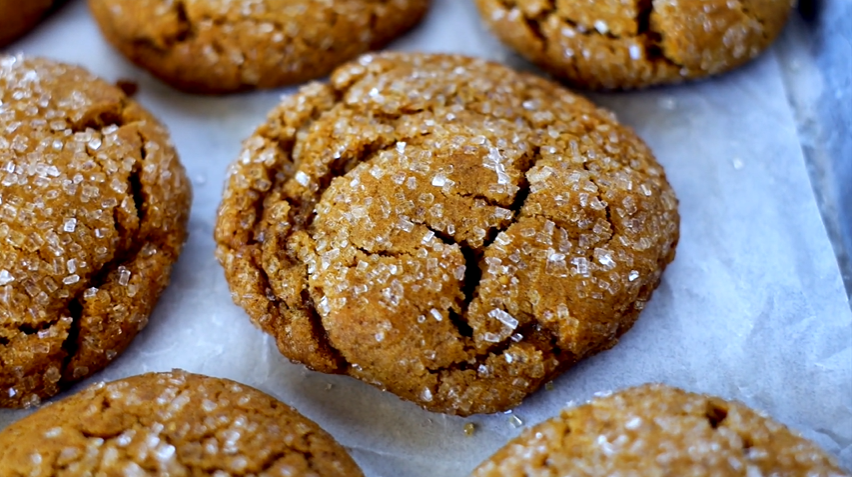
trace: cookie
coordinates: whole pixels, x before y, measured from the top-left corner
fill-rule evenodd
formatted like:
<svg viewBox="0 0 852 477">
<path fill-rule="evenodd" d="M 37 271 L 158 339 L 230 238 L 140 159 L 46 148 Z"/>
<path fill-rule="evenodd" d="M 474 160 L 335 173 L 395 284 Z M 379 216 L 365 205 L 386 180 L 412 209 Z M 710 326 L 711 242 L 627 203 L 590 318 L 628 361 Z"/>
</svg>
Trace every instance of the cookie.
<svg viewBox="0 0 852 477">
<path fill-rule="evenodd" d="M 274 336 L 283 355 L 318 371 L 348 374 L 434 411 L 464 415 L 507 410 L 579 359 L 609 348 L 633 324 L 674 255 L 679 223 L 676 198 L 661 168 L 643 142 L 608 113 L 551 82 L 492 63 L 459 56 L 404 54 L 367 55 L 334 71 L 330 84 L 311 84 L 284 100 L 247 142 L 229 173 L 216 227 L 217 253 L 236 301 L 263 330 Z"/>
<path fill-rule="evenodd" d="M 0 46 L 6 45 L 19 37 L 31 29 L 41 20 L 44 15 L 54 4 L 54 0 L 29 0 L 25 1 L 17 0 L 0 0 Z"/>
<path fill-rule="evenodd" d="M 258 390 L 227 380 L 174 371 L 170 373 L 146 374 L 106 384 L 97 384 L 78 394 L 44 408 L 0 432 L 0 474 L 7 476 L 89 476 L 93 475 L 126 476 L 222 476 L 231 475 L 274 476 L 359 477 L 363 475 L 346 451 L 329 435 L 295 410 Z"/>
<path fill-rule="evenodd" d="M 382 47 L 417 24 L 427 12 L 430 0 L 399 0 L 387 1 L 365 0 L 245 0 L 226 2 L 218 0 L 88 0 L 91 10 L 107 40 L 129 59 L 172 86 L 191 93 L 220 94 L 259 88 L 274 88 L 325 76 L 335 67 L 365 52 Z"/>
<path fill-rule="evenodd" d="M 637 476 L 729 477 L 782 476 L 849 477 L 826 452 L 782 425 L 742 404 L 715 397 L 691 393 L 663 385 L 645 385 L 601 397 L 579 407 L 564 410 L 559 416 L 526 430 L 474 471 L 472 477 L 529 477 L 567 475 L 574 477 Z"/>
<path fill-rule="evenodd" d="M 794 0 L 475 0 L 485 22 L 500 39 L 543 69 L 577 87 L 595 89 L 631 89 L 704 77 L 721 73 L 740 66 L 758 55 L 771 44 L 784 27 Z"/>
<path fill-rule="evenodd" d="M 166 130 L 146 111 L 117 88 L 77 67 L 42 59 L 0 56 L 0 267 L 0 407 L 30 406 L 101 369 L 122 352 L 147 322 L 149 314 L 169 280 L 169 272 L 184 243 L 191 196 L 190 185 Z"/>
</svg>

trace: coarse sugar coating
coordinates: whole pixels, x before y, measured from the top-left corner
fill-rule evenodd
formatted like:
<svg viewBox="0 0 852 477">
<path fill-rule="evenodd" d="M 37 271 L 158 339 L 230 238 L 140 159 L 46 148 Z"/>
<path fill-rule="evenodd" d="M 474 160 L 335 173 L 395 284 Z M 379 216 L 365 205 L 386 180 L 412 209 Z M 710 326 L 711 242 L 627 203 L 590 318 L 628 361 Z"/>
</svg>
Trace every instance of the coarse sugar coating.
<svg viewBox="0 0 852 477">
<path fill-rule="evenodd" d="M 45 407 L 0 432 L 0 472 L 4 477 L 97 476 L 165 476 L 363 477 L 362 473 L 342 446 L 314 423 L 283 403 L 255 389 L 232 381 L 175 371 L 169 373 L 147 374 L 105 384 L 94 385 L 80 393 Z"/>
<path fill-rule="evenodd" d="M 678 234 L 677 201 L 661 167 L 641 140 L 607 113 L 551 82 L 492 63 L 459 56 L 386 53 L 365 56 L 336 70 L 329 84 L 310 84 L 283 101 L 249 140 L 229 172 L 216 228 L 217 253 L 236 303 L 245 308 L 256 325 L 275 337 L 282 354 L 317 371 L 348 374 L 434 411 L 464 415 L 505 411 L 580 359 L 610 347 L 633 324 L 674 255 Z"/>
<path fill-rule="evenodd" d="M 191 195 L 190 186 L 166 130 L 147 112 L 118 89 L 78 67 L 40 59 L 0 55 L 0 407 L 30 406 L 99 370 L 120 354 L 145 325 L 158 297 L 169 281 L 170 269 L 185 242 Z"/>
<path fill-rule="evenodd" d="M 367 51 L 380 48 L 418 24 L 428 9 L 431 0 L 89 0 L 90 8 L 106 39 L 130 60 L 176 88 L 192 93 L 219 94 L 258 88 L 274 88 L 326 76 L 335 67 Z"/>
<path fill-rule="evenodd" d="M 829 454 L 784 426 L 740 403 L 688 392 L 664 385 L 646 385 L 599 397 L 584 405 L 563 410 L 559 416 L 527 429 L 476 469 L 471 477 L 607 477 L 611 476 L 640 477 L 672 476 L 685 477 L 849 477 Z"/>
<path fill-rule="evenodd" d="M 54 4 L 54 0 L 0 0 L 0 47 L 1 47 L 13 41 L 34 27 L 41 20 L 44 15 Z"/>
<path fill-rule="evenodd" d="M 593 89 L 631 89 L 704 77 L 728 71 L 750 61 L 768 47 L 783 29 L 795 0 L 475 0 L 486 23 L 501 40 L 550 73 L 574 86 Z"/>
</svg>

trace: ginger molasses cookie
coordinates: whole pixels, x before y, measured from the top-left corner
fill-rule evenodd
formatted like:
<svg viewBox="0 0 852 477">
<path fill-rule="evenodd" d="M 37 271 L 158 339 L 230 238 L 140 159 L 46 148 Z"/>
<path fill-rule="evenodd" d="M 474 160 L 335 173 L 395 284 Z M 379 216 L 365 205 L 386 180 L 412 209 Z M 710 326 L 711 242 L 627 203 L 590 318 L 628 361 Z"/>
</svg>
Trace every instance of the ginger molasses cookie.
<svg viewBox="0 0 852 477">
<path fill-rule="evenodd" d="M 290 407 L 259 391 L 232 381 L 175 371 L 168 373 L 142 375 L 106 384 L 97 384 L 80 393 L 46 407 L 0 432 L 0 474 L 7 476 L 85 476 L 98 475 L 121 476 L 274 476 L 359 477 L 363 475 L 344 448 L 315 424 Z"/>
<path fill-rule="evenodd" d="M 794 2 L 789 0 L 475 0 L 485 21 L 499 38 L 526 57 L 555 76 L 576 87 L 596 89 L 630 89 L 703 77 L 728 71 L 753 59 L 772 43 L 785 24 Z"/>
<path fill-rule="evenodd" d="M 608 113 L 551 82 L 492 63 L 459 56 L 403 54 L 367 55 L 334 71 L 329 85 L 309 84 L 278 106 L 245 145 L 229 174 L 216 226 L 217 253 L 236 301 L 262 329 L 275 337 L 282 354 L 315 370 L 351 375 L 434 411 L 464 415 L 505 410 L 584 357 L 608 348 L 634 323 L 675 252 L 679 221 L 676 198 L 661 168 L 643 142 Z"/>
<path fill-rule="evenodd" d="M 699 477 L 712 476 L 729 477 L 782 476 L 849 477 L 825 451 L 782 425 L 740 403 L 688 392 L 662 385 L 645 385 L 598 398 L 585 405 L 565 410 L 557 417 L 526 430 L 474 471 L 472 477 L 536 477 L 569 475 L 573 477 L 603 477 L 619 475 Z"/>
<path fill-rule="evenodd" d="M 158 297 L 169 281 L 169 272 L 185 241 L 190 202 L 190 186 L 166 130 L 147 112 L 117 88 L 77 67 L 42 59 L 0 56 L 0 407 L 28 406 L 103 368 L 128 345 L 145 325 Z"/>
<path fill-rule="evenodd" d="M 258 88 L 272 88 L 326 76 L 333 68 L 365 52 L 382 47 L 417 24 L 428 10 L 429 0 L 240 0 L 232 1 L 208 0 L 89 0 L 89 5 L 107 40 L 132 61 L 173 86 L 190 93 L 219 94 Z"/>
<path fill-rule="evenodd" d="M 35 26 L 42 18 L 47 11 L 53 6 L 55 0 L 0 0 L 0 46 L 4 46 L 25 33 Z"/>
</svg>

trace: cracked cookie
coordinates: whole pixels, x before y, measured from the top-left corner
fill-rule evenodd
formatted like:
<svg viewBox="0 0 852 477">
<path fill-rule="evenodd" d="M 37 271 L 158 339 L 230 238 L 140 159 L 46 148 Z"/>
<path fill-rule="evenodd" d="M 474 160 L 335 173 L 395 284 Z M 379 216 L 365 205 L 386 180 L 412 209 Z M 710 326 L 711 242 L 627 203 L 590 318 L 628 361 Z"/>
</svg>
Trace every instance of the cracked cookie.
<svg viewBox="0 0 852 477">
<path fill-rule="evenodd" d="M 13 41 L 30 30 L 42 19 L 45 14 L 54 5 L 54 0 L 29 0 L 25 1 L 17 0 L 0 0 L 0 46 L 3 46 Z"/>
<path fill-rule="evenodd" d="M 117 88 L 77 67 L 42 59 L 0 56 L 0 407 L 30 406 L 99 370 L 122 352 L 145 325 L 158 297 L 169 281 L 169 272 L 184 243 L 190 204 L 191 188 L 166 130 L 146 111 Z"/>
<path fill-rule="evenodd" d="M 464 415 L 502 411 L 518 405 L 523 398 L 581 359 L 610 347 L 632 326 L 675 253 L 679 223 L 676 198 L 648 147 L 609 113 L 549 81 L 480 60 L 460 56 L 388 54 L 367 55 L 334 71 L 330 84 L 309 84 L 281 103 L 248 141 L 229 172 L 215 232 L 218 259 L 224 268 L 234 301 L 246 310 L 255 324 L 276 338 L 279 349 L 287 357 L 322 372 L 348 374 L 434 411 Z"/>
<path fill-rule="evenodd" d="M 474 471 L 472 477 L 530 477 L 568 475 L 575 477 L 601 477 L 618 475 L 702 477 L 707 476 L 732 477 L 781 476 L 843 477 L 848 476 L 826 452 L 782 425 L 740 403 L 688 392 L 663 385 L 645 385 L 597 398 L 585 405 L 564 410 L 559 416 L 526 430 Z"/>
<path fill-rule="evenodd" d="M 501 40 L 550 73 L 576 87 L 595 89 L 631 89 L 704 77 L 721 73 L 740 66 L 758 55 L 772 43 L 784 26 L 794 0 L 475 0 L 486 23 Z"/>
<path fill-rule="evenodd" d="M 233 1 L 211 0 L 88 0 L 91 10 L 107 40 L 129 59 L 176 88 L 192 93 L 219 94 L 259 88 L 275 88 L 325 76 L 335 67 L 372 49 L 379 49 L 417 24 L 427 12 L 430 0 L 241 0 Z"/>
<path fill-rule="evenodd" d="M 89 476 L 93 475 L 126 476 L 273 476 L 360 477 L 364 476 L 344 448 L 314 423 L 283 403 L 255 389 L 227 380 L 175 371 L 168 373 L 142 375 L 106 384 L 97 384 L 76 395 L 45 407 L 0 432 L 0 474 L 7 476 Z"/>
</svg>

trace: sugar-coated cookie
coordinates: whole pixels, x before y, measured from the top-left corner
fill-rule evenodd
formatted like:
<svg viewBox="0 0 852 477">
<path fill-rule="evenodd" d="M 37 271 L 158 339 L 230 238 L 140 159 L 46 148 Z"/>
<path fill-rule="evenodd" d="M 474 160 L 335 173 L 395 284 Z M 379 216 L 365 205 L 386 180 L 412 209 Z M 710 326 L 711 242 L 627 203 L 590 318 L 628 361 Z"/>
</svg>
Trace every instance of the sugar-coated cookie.
<svg viewBox="0 0 852 477">
<path fill-rule="evenodd" d="M 185 241 L 191 197 L 191 187 L 165 127 L 118 88 L 77 67 L 48 60 L 0 55 L 0 407 L 28 406 L 97 371 L 119 355 L 145 325 Z"/>
<path fill-rule="evenodd" d="M 428 10 L 429 0 L 178 0 L 88 0 L 92 12 L 107 40 L 132 61 L 174 87 L 193 93 L 218 94 L 258 88 L 270 88 L 299 83 L 327 75 L 333 68 L 369 50 L 382 47 L 417 24 Z"/>
<path fill-rule="evenodd" d="M 216 226 L 217 253 L 236 301 L 261 328 L 275 337 L 282 354 L 315 370 L 351 375 L 434 411 L 464 415 L 507 410 L 580 359 L 611 347 L 632 326 L 674 255 L 679 223 L 676 197 L 647 145 L 608 113 L 551 82 L 485 61 L 457 56 L 388 53 L 365 56 L 334 71 L 330 84 L 311 84 L 284 100 L 247 142 L 229 174 Z"/>
<path fill-rule="evenodd" d="M 595 89 L 628 89 L 675 82 L 718 74 L 742 65 L 756 56 L 770 45 L 785 25 L 793 4 L 793 0 L 475 0 L 485 21 L 493 32 L 507 44 L 550 73 L 576 87 Z"/>
<path fill-rule="evenodd" d="M 0 0 L 0 47 L 1 47 L 13 41 L 33 28 L 56 2 L 53 0 Z"/>
<path fill-rule="evenodd" d="M 471 477 L 607 477 L 611 476 L 746 477 L 768 476 L 791 477 L 848 477 L 831 456 L 814 444 L 768 417 L 741 404 L 715 397 L 691 393 L 663 385 L 645 385 L 598 398 L 585 405 L 564 410 L 559 416 L 527 429 L 474 471 Z"/>
<path fill-rule="evenodd" d="M 147 374 L 110 383 L 93 385 L 81 393 L 45 407 L 0 432 L 0 475 L 14 477 L 83 476 L 152 476 L 363 477 L 362 473 L 343 447 L 317 425 L 283 403 L 255 389 L 232 381 L 174 371 L 169 373 Z"/>
</svg>

